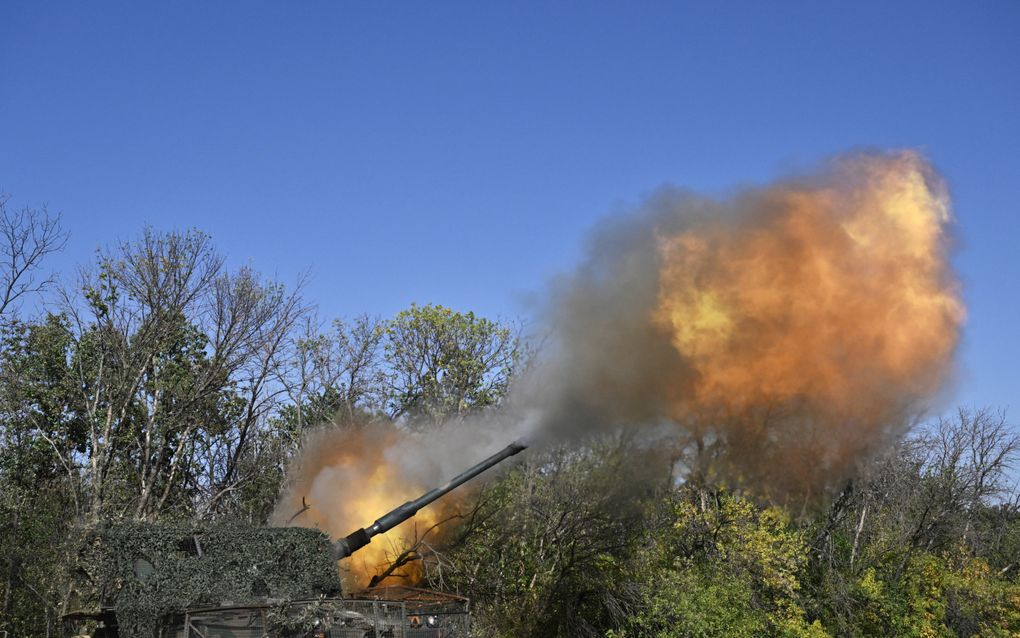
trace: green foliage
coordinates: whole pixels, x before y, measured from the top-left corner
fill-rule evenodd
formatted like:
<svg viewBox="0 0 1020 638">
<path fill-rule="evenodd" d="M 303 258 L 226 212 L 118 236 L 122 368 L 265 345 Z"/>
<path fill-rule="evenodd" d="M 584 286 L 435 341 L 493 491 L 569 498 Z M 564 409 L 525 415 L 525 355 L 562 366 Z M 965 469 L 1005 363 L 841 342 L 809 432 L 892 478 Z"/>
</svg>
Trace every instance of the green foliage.
<svg viewBox="0 0 1020 638">
<path fill-rule="evenodd" d="M 389 408 L 392 415 L 435 422 L 496 404 L 506 391 L 520 354 L 520 341 L 509 327 L 478 316 L 471 312 L 461 313 L 442 306 L 429 304 L 424 306 L 413 305 L 395 316 L 386 326 L 387 338 L 385 348 L 389 382 L 388 395 Z"/>
<path fill-rule="evenodd" d="M 623 635 L 667 637 L 778 636 L 828 636 L 819 623 L 806 621 L 800 598 L 800 578 L 807 564 L 804 534 L 793 527 L 785 513 L 776 507 L 760 508 L 748 500 L 725 493 L 686 488 L 680 491 L 671 503 L 672 526 L 654 538 L 654 548 L 647 556 L 641 579 L 642 594 L 639 611 L 626 622 Z"/>
<path fill-rule="evenodd" d="M 476 632 L 482 636 L 538 636 L 601 635 L 632 611 L 633 593 L 628 583 L 630 565 L 641 548 L 646 511 L 665 475 L 667 464 L 655 455 L 639 455 L 624 442 L 604 442 L 585 452 L 562 450 L 533 455 L 528 465 L 515 469 L 482 496 L 480 507 L 443 557 L 455 569 L 446 581 L 434 581 L 432 585 L 453 587 L 473 599 Z"/>
<path fill-rule="evenodd" d="M 650 588 L 639 612 L 625 623 L 627 628 L 614 634 L 618 636 L 654 636 L 658 638 L 686 638 L 782 636 L 786 637 L 823 638 L 830 635 L 817 622 L 809 624 L 796 614 L 775 616 L 763 610 L 756 594 L 757 584 L 749 575 L 704 565 L 678 566 L 673 569 L 664 571 L 648 584 Z"/>
<path fill-rule="evenodd" d="M 847 636 L 905 636 L 923 638 L 963 636 L 1001 637 L 1018 635 L 1020 631 L 1020 583 L 1003 579 L 993 572 L 984 560 L 968 556 L 958 550 L 957 556 L 920 553 L 907 559 L 899 573 L 893 565 L 866 568 L 850 588 L 853 623 L 843 628 Z"/>
<path fill-rule="evenodd" d="M 50 314 L 37 324 L 13 322 L 5 326 L 0 355 L 0 522 L 0 566 L 3 576 L 3 608 L 0 612 L 0 629 L 16 635 L 29 635 L 42 628 L 54 625 L 61 589 L 56 573 L 61 562 L 60 550 L 71 516 L 77 510 L 77 493 L 66 489 L 66 460 L 84 449 L 85 441 L 80 421 L 69 407 L 67 398 L 71 384 L 67 362 L 68 337 L 66 318 Z"/>
<path fill-rule="evenodd" d="M 1016 508 L 1005 503 L 986 505 L 979 499 L 959 504 L 966 474 L 994 479 L 995 468 L 983 472 L 962 466 L 958 458 L 949 469 L 933 469 L 917 455 L 942 452 L 946 446 L 908 440 L 887 460 L 881 460 L 826 509 L 805 510 L 794 520 L 784 509 L 721 489 L 688 484 L 666 490 L 662 500 L 633 487 L 655 483 L 651 475 L 636 475 L 634 468 L 652 467 L 640 452 L 596 446 L 585 453 L 563 453 L 515 470 L 485 491 L 479 508 L 444 556 L 442 577 L 433 584 L 451 586 L 472 597 L 476 629 L 481 636 L 608 636 L 612 638 L 715 636 L 975 637 L 1020 635 L 1020 584 L 1016 579 Z M 980 435 L 988 448 L 1009 449 L 1008 437 Z M 970 447 L 971 437 L 952 436 Z"/>
<path fill-rule="evenodd" d="M 1015 580 L 1007 580 L 991 569 L 985 561 L 979 558 L 965 558 L 962 563 L 951 570 L 945 593 L 947 599 L 946 625 L 958 635 L 975 635 L 999 638 L 1020 635 L 1020 584 Z"/>
</svg>

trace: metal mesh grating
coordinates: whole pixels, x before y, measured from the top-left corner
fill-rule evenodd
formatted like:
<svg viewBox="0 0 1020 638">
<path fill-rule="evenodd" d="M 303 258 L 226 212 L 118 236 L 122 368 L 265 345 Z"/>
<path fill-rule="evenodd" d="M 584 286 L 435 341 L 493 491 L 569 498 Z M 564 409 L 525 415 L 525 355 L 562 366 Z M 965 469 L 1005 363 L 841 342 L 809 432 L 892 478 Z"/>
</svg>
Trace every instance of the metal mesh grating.
<svg viewBox="0 0 1020 638">
<path fill-rule="evenodd" d="M 295 638 L 304 636 L 308 638 L 467 638 L 470 628 L 469 615 L 466 608 L 461 610 L 435 605 L 388 600 L 337 599 L 328 601 L 330 608 L 329 617 L 311 632 L 292 634 Z M 164 628 L 160 633 L 161 638 L 266 638 L 267 615 L 273 607 L 263 606 L 225 607 L 191 611 Z M 322 601 L 293 602 L 288 608 L 296 615 L 300 614 L 304 606 Z"/>
</svg>

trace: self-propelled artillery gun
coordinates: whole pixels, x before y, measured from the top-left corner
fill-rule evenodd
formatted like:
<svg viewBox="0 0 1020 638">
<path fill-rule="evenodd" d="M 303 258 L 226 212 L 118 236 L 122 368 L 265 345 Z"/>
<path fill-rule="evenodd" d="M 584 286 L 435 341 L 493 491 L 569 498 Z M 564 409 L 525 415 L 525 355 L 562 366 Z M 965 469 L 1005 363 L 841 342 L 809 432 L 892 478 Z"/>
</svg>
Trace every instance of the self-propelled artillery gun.
<svg viewBox="0 0 1020 638">
<path fill-rule="evenodd" d="M 515 442 L 437 488 L 386 513 L 370 525 L 335 541 L 318 530 L 303 528 L 271 528 L 232 524 L 211 525 L 126 523 L 98 525 L 81 532 L 69 577 L 63 621 L 65 636 L 100 638 L 445 638 L 467 637 L 470 625 L 469 601 L 460 596 L 410 587 L 378 587 L 358 592 L 341 592 L 337 563 L 459 486 L 526 448 L 525 444 Z"/>
</svg>

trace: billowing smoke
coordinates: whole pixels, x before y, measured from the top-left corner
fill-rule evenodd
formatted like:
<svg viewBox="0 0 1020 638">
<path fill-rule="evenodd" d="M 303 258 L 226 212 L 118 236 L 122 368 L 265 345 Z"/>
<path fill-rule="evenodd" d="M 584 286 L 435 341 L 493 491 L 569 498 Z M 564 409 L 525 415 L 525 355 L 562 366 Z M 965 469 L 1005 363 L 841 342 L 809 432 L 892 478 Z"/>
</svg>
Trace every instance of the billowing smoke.
<svg viewBox="0 0 1020 638">
<path fill-rule="evenodd" d="M 721 200 L 669 189 L 661 190 L 634 213 L 605 221 L 594 233 L 578 271 L 554 283 L 544 314 L 547 344 L 535 366 L 517 382 L 503 409 L 472 422 L 454 422 L 422 439 L 391 428 L 367 449 L 363 433 L 356 441 L 318 440 L 301 466 L 304 477 L 280 504 L 280 517 L 300 507 L 301 497 L 334 499 L 339 514 L 311 519 L 336 535 L 344 535 L 522 435 L 563 442 L 615 428 L 667 429 L 688 453 L 689 469 L 757 489 L 766 495 L 813 494 L 853 474 L 856 465 L 901 432 L 948 381 L 964 315 L 959 286 L 948 262 L 950 214 L 945 186 L 931 167 L 915 152 L 844 155 L 831 160 L 814 175 L 790 179 Z M 380 497 L 365 501 L 364 490 L 374 484 Z M 413 532 L 394 530 L 405 544 Z M 417 521 L 419 528 L 439 515 Z"/>
<path fill-rule="evenodd" d="M 649 200 L 638 215 L 608 221 L 598 231 L 578 272 L 559 285 L 549 310 L 556 346 L 549 363 L 520 389 L 543 414 L 544 425 L 562 434 L 598 426 L 671 423 L 702 456 L 705 469 L 776 494 L 814 491 L 853 472 L 855 464 L 899 433 L 947 381 L 965 312 L 948 259 L 950 214 L 945 186 L 927 163 L 913 152 L 891 154 L 855 154 L 835 158 L 817 174 L 747 191 L 723 202 L 666 189 Z"/>
</svg>

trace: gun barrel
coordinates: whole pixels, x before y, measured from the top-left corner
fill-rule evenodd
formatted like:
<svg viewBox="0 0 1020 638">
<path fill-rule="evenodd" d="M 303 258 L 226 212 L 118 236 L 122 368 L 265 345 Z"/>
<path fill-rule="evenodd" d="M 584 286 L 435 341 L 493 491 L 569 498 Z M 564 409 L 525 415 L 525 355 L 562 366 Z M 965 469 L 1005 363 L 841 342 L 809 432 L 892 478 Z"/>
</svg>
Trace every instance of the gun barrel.
<svg viewBox="0 0 1020 638">
<path fill-rule="evenodd" d="M 431 490 L 414 500 L 405 503 L 385 514 L 368 527 L 360 529 L 339 540 L 334 543 L 334 552 L 337 559 L 345 558 L 369 543 L 374 536 L 386 532 L 415 515 L 418 511 L 451 491 L 506 459 L 519 453 L 528 447 L 522 441 L 515 441 L 500 451 L 458 475 L 442 486 Z"/>
</svg>

